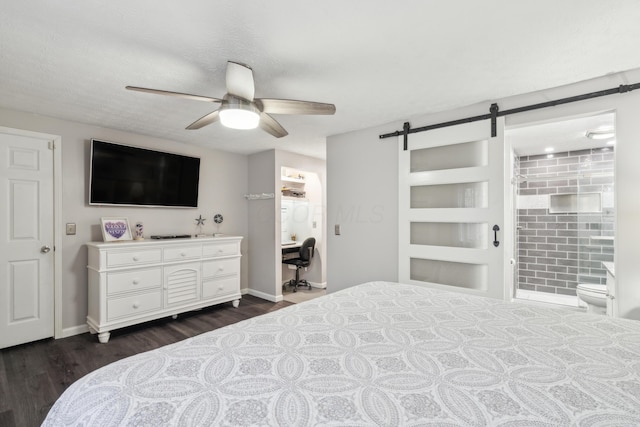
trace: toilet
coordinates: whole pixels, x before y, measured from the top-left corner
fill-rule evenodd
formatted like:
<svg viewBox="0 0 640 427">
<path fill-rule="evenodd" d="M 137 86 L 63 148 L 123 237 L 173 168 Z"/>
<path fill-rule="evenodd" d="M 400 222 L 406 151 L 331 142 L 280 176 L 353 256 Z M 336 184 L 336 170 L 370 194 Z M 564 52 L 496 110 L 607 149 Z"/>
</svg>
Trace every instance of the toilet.
<svg viewBox="0 0 640 427">
<path fill-rule="evenodd" d="M 577 284 L 577 295 L 587 306 L 587 312 L 595 314 L 606 314 L 606 309 L 607 289 L 606 285 L 596 284 Z"/>
</svg>

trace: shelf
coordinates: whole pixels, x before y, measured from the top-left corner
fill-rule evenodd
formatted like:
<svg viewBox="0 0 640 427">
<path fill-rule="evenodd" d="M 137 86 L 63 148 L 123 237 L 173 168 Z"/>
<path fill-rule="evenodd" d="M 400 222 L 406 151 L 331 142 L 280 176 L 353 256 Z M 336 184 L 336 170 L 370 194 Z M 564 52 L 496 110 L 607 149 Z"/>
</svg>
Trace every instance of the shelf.
<svg viewBox="0 0 640 427">
<path fill-rule="evenodd" d="M 296 183 L 300 183 L 304 184 L 305 182 L 305 180 L 304 179 L 296 178 L 291 177 L 281 176 L 281 181 L 288 182 Z"/>
<path fill-rule="evenodd" d="M 310 199 L 306 198 L 299 197 L 285 196 L 283 194 L 282 199 L 283 200 L 300 201 L 306 202 L 310 201 L 308 200 Z"/>
</svg>

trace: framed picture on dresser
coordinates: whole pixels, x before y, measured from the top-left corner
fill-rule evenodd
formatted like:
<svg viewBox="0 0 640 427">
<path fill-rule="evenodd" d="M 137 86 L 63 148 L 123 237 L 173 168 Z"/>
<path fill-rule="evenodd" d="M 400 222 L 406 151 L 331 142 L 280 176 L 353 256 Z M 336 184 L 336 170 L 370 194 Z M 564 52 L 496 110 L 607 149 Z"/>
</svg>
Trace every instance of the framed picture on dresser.
<svg viewBox="0 0 640 427">
<path fill-rule="evenodd" d="M 132 240 L 132 235 L 128 220 L 127 218 L 121 217 L 101 217 L 101 228 L 104 242 L 119 241 L 127 241 Z"/>
</svg>

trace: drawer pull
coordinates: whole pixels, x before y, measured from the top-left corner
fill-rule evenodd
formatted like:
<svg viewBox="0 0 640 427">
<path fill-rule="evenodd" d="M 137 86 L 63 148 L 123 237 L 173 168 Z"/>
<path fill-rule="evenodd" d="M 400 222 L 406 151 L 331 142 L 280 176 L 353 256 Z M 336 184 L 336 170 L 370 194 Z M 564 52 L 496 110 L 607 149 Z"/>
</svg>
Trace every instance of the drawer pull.
<svg viewBox="0 0 640 427">
<path fill-rule="evenodd" d="M 138 306 L 140 306 L 138 302 L 136 302 L 133 304 L 133 308 L 136 309 L 140 307 Z"/>
<path fill-rule="evenodd" d="M 223 272 L 224 270 L 224 268 L 223 267 L 219 267 L 218 270 L 219 272 Z"/>
<path fill-rule="evenodd" d="M 182 252 L 179 254 L 183 257 L 185 257 L 187 255 L 186 252 Z"/>
<path fill-rule="evenodd" d="M 137 256 L 133 256 L 133 261 L 139 261 L 139 257 Z"/>
<path fill-rule="evenodd" d="M 131 282 L 135 285 L 136 285 L 140 283 L 139 279 L 135 279 Z"/>
<path fill-rule="evenodd" d="M 220 291 L 224 290 L 224 287 L 223 286 L 219 286 L 218 289 Z"/>
</svg>

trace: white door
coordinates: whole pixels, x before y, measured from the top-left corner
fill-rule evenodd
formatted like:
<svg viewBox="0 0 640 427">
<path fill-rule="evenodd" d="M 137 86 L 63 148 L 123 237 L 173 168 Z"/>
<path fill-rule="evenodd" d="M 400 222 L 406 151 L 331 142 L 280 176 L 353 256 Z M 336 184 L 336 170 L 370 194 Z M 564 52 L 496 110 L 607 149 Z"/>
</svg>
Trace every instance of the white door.
<svg viewBox="0 0 640 427">
<path fill-rule="evenodd" d="M 504 181 L 505 157 L 503 132 L 505 119 L 499 118 L 497 124 L 497 137 L 491 137 L 490 121 L 482 121 L 408 135 L 408 150 L 404 152 L 401 140 L 399 146 L 399 278 L 401 282 L 419 284 L 498 298 L 505 298 L 505 246 Z"/>
<path fill-rule="evenodd" d="M 0 133 L 0 349 L 11 346 L 53 336 L 54 332 L 54 261 L 53 250 L 54 236 L 53 151 L 49 148 L 52 141 L 26 136 Z"/>
</svg>

